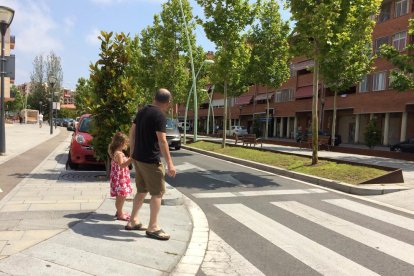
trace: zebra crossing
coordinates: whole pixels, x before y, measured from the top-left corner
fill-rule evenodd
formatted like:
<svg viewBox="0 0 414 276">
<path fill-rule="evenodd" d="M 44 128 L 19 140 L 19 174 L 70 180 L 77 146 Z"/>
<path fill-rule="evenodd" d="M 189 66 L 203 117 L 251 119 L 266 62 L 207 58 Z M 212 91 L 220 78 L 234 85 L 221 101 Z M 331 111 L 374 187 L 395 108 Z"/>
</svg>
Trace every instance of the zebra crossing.
<svg viewBox="0 0 414 276">
<path fill-rule="evenodd" d="M 249 206 L 249 202 L 234 203 L 234 198 L 243 198 L 251 196 L 274 195 L 323 194 L 325 190 L 317 189 L 299 189 L 295 190 L 280 190 L 232 192 L 196 193 L 191 195 L 201 200 L 210 198 L 215 199 L 213 206 L 233 220 L 249 229 L 275 246 L 317 272 L 323 275 L 383 275 L 370 265 L 358 263 L 352 256 L 348 256 L 342 252 L 337 252 L 328 244 L 321 244 L 301 233 L 299 229 L 292 229 L 273 217 L 269 217 L 256 210 L 254 206 Z M 275 211 L 285 211 L 305 223 L 310 223 L 314 227 L 327 230 L 368 248 L 389 257 L 397 259 L 407 264 L 404 269 L 409 273 L 399 275 L 414 275 L 414 246 L 412 237 L 408 242 L 395 237 L 389 236 L 366 225 L 362 222 L 358 223 L 339 217 L 337 212 L 330 212 L 334 209 L 340 210 L 369 219 L 373 219 L 379 223 L 395 229 L 393 233 L 397 233 L 401 229 L 414 235 L 414 219 L 349 199 L 344 198 L 326 199 L 316 199 L 332 208 L 326 208 L 322 211 L 302 202 L 291 200 L 278 200 L 275 196 L 269 203 Z M 225 202 L 225 198 L 233 198 L 230 204 Z M 221 198 L 224 203 L 215 203 Z"/>
</svg>

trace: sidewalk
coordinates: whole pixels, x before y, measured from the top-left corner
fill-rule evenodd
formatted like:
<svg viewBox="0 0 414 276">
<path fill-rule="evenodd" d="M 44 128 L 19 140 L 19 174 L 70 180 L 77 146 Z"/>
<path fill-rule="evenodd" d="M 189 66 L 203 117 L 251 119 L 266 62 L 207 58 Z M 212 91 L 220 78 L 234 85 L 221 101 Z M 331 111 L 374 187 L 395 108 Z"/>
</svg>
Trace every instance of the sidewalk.
<svg viewBox="0 0 414 276">
<path fill-rule="evenodd" d="M 54 137 L 62 139 L 60 144 L 27 176 L 9 193 L 0 202 L 0 274 L 13 275 L 167 275 L 195 275 L 203 259 L 208 241 L 208 223 L 200 208 L 169 185 L 161 208 L 159 220 L 164 230 L 171 234 L 171 239 L 166 242 L 146 238 L 145 232 L 123 230 L 126 222 L 114 220 L 114 200 L 108 197 L 109 187 L 106 180 L 102 180 L 106 172 L 98 171 L 66 171 L 65 166 L 71 133 L 62 128 Z M 10 142 L 22 135 L 26 137 L 34 132 L 31 126 L 9 126 L 6 136 Z M 149 204 L 144 204 L 141 213 L 141 220 L 146 224 L 149 219 Z M 10 146 L 9 160 L 24 152 Z M 39 137 L 29 142 L 32 146 L 41 146 L 42 139 Z M 129 201 L 125 205 L 125 210 L 131 210 L 133 204 Z M 47 144 L 50 137 L 39 134 Z M 1 166 L 7 166 L 10 162 L 2 162 Z"/>
<path fill-rule="evenodd" d="M 360 185 L 362 189 L 366 187 L 373 191 L 372 195 L 369 197 L 375 200 L 398 208 L 402 208 L 411 212 L 414 212 L 414 162 L 389 158 L 375 157 L 362 155 L 334 152 L 322 150 L 318 152 L 318 156 L 321 157 L 346 161 L 350 161 L 363 164 L 378 165 L 396 168 L 401 168 L 403 172 L 404 183 L 386 185 Z M 308 156 L 312 156 L 312 152 L 310 149 L 294 147 L 263 143 L 263 149 L 303 155 Z M 384 191 L 385 189 L 396 190 L 400 189 L 401 191 L 380 195 L 374 195 L 377 194 L 374 190 Z M 201 140 L 222 141 L 222 138 L 216 138 L 204 136 L 198 136 Z M 228 144 L 234 145 L 234 140 L 228 139 Z M 365 193 L 365 195 L 369 195 L 371 193 Z"/>
</svg>

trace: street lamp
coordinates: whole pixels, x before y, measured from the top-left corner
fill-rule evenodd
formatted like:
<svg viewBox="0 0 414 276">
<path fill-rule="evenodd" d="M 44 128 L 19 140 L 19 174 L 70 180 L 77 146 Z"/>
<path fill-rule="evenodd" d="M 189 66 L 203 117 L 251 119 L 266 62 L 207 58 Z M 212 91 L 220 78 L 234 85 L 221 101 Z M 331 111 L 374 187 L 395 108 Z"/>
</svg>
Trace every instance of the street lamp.
<svg viewBox="0 0 414 276">
<path fill-rule="evenodd" d="M 5 69 L 5 61 L 6 63 L 5 54 L 5 36 L 6 32 L 12 21 L 14 16 L 14 10 L 10 8 L 4 6 L 0 6 L 0 19 L 1 41 L 1 84 L 0 113 L 0 133 L 1 131 L 0 138 L 0 155 L 5 155 L 5 116 L 4 99 L 5 89 L 4 78 L 6 74 Z"/>
<path fill-rule="evenodd" d="M 57 81 L 56 77 L 54 75 L 50 75 L 48 79 L 51 89 L 50 105 L 49 114 L 50 132 L 50 134 L 53 134 L 53 108 L 54 96 L 53 98 L 54 92 L 54 87 Z"/>
<path fill-rule="evenodd" d="M 189 102 L 192 93 L 194 92 L 194 120 L 193 125 L 194 123 L 193 134 L 194 132 L 193 141 L 196 142 L 197 140 L 197 134 L 198 114 L 197 93 L 196 89 L 196 85 L 195 83 L 198 76 L 200 72 L 204 65 L 214 64 L 214 60 L 204 60 L 197 73 L 195 77 L 195 80 L 193 80 L 193 83 L 188 95 L 185 112 L 184 125 L 184 144 L 186 144 L 187 118 Z"/>
</svg>

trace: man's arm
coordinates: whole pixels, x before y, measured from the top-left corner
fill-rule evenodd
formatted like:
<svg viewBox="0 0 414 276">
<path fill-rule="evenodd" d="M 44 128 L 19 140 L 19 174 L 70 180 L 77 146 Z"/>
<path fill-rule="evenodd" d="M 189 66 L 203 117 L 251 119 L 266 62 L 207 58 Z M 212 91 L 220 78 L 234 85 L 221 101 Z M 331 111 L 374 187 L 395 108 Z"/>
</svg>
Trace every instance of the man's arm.
<svg viewBox="0 0 414 276">
<path fill-rule="evenodd" d="M 134 156 L 133 155 L 135 143 L 135 139 L 136 127 L 135 123 L 133 123 L 129 131 L 130 150 L 130 157 Z"/>
<path fill-rule="evenodd" d="M 160 150 L 162 155 L 166 161 L 168 169 L 167 174 L 171 177 L 175 177 L 176 173 L 176 170 L 171 157 L 170 155 L 168 143 L 166 137 L 166 133 L 157 131 L 156 133 L 159 145 Z"/>
</svg>

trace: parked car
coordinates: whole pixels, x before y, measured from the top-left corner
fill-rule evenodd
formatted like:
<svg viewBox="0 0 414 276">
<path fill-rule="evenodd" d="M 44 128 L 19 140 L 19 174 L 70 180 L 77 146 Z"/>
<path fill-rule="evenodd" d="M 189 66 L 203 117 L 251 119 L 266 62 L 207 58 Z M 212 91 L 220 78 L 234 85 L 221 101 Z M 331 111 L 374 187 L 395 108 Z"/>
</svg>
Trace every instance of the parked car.
<svg viewBox="0 0 414 276">
<path fill-rule="evenodd" d="M 177 125 L 175 121 L 170 118 L 167 119 L 166 128 L 166 136 L 168 143 L 169 147 L 173 147 L 177 150 L 179 150 L 181 147 L 181 136 Z"/>
<path fill-rule="evenodd" d="M 248 134 L 247 129 L 246 127 L 242 126 L 231 126 L 229 130 L 227 130 L 227 135 L 232 136 L 236 136 L 234 135 L 240 136 Z"/>
<path fill-rule="evenodd" d="M 306 141 L 308 136 L 309 137 L 312 136 L 312 132 L 310 131 L 304 132 L 306 133 L 299 132 L 296 137 L 296 142 Z M 331 137 L 331 133 L 325 130 L 318 130 L 318 136 L 327 136 Z M 341 136 L 337 134 L 335 136 L 335 140 L 334 144 L 335 146 L 339 146 L 342 142 Z M 328 143 L 331 144 L 331 140 L 330 138 Z"/>
<path fill-rule="evenodd" d="M 79 125 L 74 130 L 69 149 L 68 160 L 68 164 L 71 169 L 77 169 L 81 165 L 94 165 L 103 164 L 103 161 L 99 161 L 95 158 L 93 148 L 91 145 L 91 142 L 93 138 L 90 133 L 92 118 L 91 114 L 85 114 L 80 117 Z"/>
<path fill-rule="evenodd" d="M 178 126 L 179 131 L 184 131 L 184 124 L 185 126 L 184 122 L 178 122 L 177 126 Z M 191 131 L 191 127 L 189 123 L 187 121 L 186 126 L 186 131 Z"/>
<path fill-rule="evenodd" d="M 62 125 L 63 127 L 67 127 L 69 123 L 69 120 L 71 119 L 67 118 L 63 118 L 62 121 Z"/>
<path fill-rule="evenodd" d="M 67 130 L 71 130 L 74 131 L 75 127 L 75 120 L 73 119 L 68 119 L 67 128 Z"/>
<path fill-rule="evenodd" d="M 390 150 L 392 151 L 401 152 L 414 153 L 414 138 L 413 138 L 397 143 L 390 146 Z"/>
</svg>

